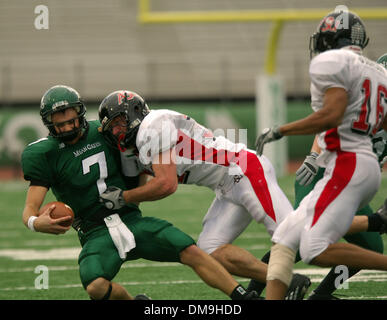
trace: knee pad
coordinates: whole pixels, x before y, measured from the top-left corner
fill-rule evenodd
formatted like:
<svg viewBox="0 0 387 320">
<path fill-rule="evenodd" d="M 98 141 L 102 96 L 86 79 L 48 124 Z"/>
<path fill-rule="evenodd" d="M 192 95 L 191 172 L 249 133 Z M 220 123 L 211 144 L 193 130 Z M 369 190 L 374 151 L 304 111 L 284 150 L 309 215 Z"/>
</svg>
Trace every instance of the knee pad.
<svg viewBox="0 0 387 320">
<path fill-rule="evenodd" d="M 267 280 L 279 280 L 288 286 L 290 284 L 293 274 L 293 266 L 296 254 L 295 251 L 283 245 L 279 244 L 272 245 L 267 275 Z"/>
</svg>

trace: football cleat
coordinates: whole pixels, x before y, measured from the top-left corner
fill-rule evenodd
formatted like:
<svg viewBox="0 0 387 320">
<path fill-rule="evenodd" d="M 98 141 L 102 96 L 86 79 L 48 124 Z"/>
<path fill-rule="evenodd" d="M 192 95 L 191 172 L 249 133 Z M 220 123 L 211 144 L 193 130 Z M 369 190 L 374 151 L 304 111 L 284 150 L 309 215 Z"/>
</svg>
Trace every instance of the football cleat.
<svg viewBox="0 0 387 320">
<path fill-rule="evenodd" d="M 379 215 L 381 218 L 383 222 L 383 224 L 380 231 L 381 234 L 386 233 L 387 233 L 387 199 L 386 199 L 383 205 L 377 210 L 375 214 Z"/>
<path fill-rule="evenodd" d="M 311 285 L 311 283 L 310 279 L 306 276 L 299 274 L 295 273 L 297 274 L 294 274 L 291 282 L 288 288 L 285 298 L 285 300 L 303 300 L 304 297 L 308 290 Z"/>
<path fill-rule="evenodd" d="M 254 291 L 250 291 L 245 295 L 243 296 L 243 300 L 264 300 L 264 298 L 259 296 L 257 292 L 253 290 Z"/>
<path fill-rule="evenodd" d="M 266 284 L 262 285 L 262 283 L 254 279 L 251 279 L 246 290 L 247 291 L 249 292 L 254 290 L 255 291 L 258 293 L 263 292 L 262 291 L 263 289 Z M 258 291 L 259 289 L 259 292 Z"/>
<path fill-rule="evenodd" d="M 135 300 L 153 300 L 145 294 L 139 294 L 135 296 L 134 299 Z"/>
<path fill-rule="evenodd" d="M 307 300 L 339 300 L 341 299 L 337 297 L 330 294 L 321 294 L 317 293 L 314 291 L 312 291 L 312 292 L 309 296 Z"/>
</svg>

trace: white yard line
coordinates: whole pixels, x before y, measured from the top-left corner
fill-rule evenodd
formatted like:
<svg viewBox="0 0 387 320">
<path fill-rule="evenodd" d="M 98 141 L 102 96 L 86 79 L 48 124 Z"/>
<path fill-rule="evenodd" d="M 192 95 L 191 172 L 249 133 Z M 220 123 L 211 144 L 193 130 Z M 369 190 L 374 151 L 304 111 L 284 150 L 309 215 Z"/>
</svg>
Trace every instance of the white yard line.
<svg viewBox="0 0 387 320">
<path fill-rule="evenodd" d="M 20 261 L 39 260 L 77 260 L 81 249 L 80 247 L 72 247 L 68 248 L 61 248 L 44 250 L 30 249 L 0 249 L 0 258 L 2 257 Z M 252 245 L 243 247 L 248 250 L 254 250 L 269 249 L 269 245 Z M 47 246 L 49 245 L 51 240 L 42 241 L 42 245 Z M 53 246 L 55 246 L 55 241 L 53 241 Z M 33 242 L 37 245 L 38 243 Z"/>
<path fill-rule="evenodd" d="M 171 281 L 140 281 L 120 282 L 121 285 L 128 286 L 160 285 L 193 284 L 197 284 L 204 283 L 200 280 L 175 280 Z M 50 285 L 48 289 L 61 289 L 76 288 L 80 288 L 83 286 L 80 284 L 68 284 L 64 285 Z M 38 290 L 32 286 L 28 287 L 24 286 L 25 287 L 16 287 L 0 288 L 0 291 L 15 291 Z M 343 297 L 343 299 L 351 299 L 349 300 L 357 299 L 361 300 L 368 299 L 386 299 L 387 296 L 355 296 L 351 297 Z M 354 282 L 367 282 L 371 280 L 366 278 L 359 280 L 355 279 L 359 276 L 355 276 L 354 278 L 349 281 Z M 370 281 L 386 281 L 387 275 L 381 279 L 373 279 Z M 237 279 L 238 282 L 248 282 L 250 279 Z M 312 282 L 319 282 L 322 278 L 320 279 L 312 279 Z M 159 267 L 164 264 L 160 263 Z M 299 271 L 304 269 L 300 269 Z"/>
</svg>

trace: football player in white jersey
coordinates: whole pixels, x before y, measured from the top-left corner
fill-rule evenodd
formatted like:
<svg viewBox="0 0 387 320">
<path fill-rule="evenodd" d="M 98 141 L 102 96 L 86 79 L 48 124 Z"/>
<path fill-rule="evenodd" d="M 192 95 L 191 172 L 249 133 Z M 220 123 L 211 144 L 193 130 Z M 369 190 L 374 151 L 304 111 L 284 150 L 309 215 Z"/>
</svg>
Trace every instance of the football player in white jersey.
<svg viewBox="0 0 387 320">
<path fill-rule="evenodd" d="M 100 196 L 108 208 L 116 208 L 125 202 L 141 202 L 161 199 L 175 192 L 178 183 L 193 184 L 207 187 L 215 191 L 216 196 L 203 221 L 203 229 L 198 239 L 198 246 L 221 262 L 231 274 L 257 280 L 262 283 L 266 282 L 267 264 L 260 261 L 247 251 L 231 243 L 243 232 L 253 219 L 264 225 L 271 236 L 276 227 L 292 209 L 290 202 L 278 185 L 273 167 L 265 156 L 257 156 L 255 151 L 249 150 L 244 144 L 234 143 L 222 136 L 215 137 L 212 132 L 188 116 L 171 110 L 149 110 L 143 99 L 132 91 L 115 91 L 107 96 L 102 102 L 99 109 L 99 116 L 106 139 L 114 146 L 120 148 L 123 173 L 127 176 L 136 176 L 145 171 L 155 177 L 141 187 L 125 191 L 110 189 Z M 306 276 L 296 275 L 289 295 L 294 299 L 302 299 L 311 282 Z"/>
<path fill-rule="evenodd" d="M 343 236 L 346 241 L 376 252 L 383 253 L 384 249 L 383 240 L 381 234 L 385 232 L 383 224 L 383 216 L 374 213 L 374 211 L 369 204 L 364 207 L 359 209 L 356 213 L 355 219 L 358 227 L 363 225 L 367 226 L 357 233 Z M 316 160 L 321 151 L 318 144 L 316 136 L 309 155 L 305 159 L 303 163 L 297 171 L 295 185 L 295 199 L 294 208 L 296 209 L 304 198 L 314 187 L 317 182 L 323 177 L 325 169 L 318 166 Z M 310 300 L 334 300 L 339 298 L 331 294 L 337 289 L 335 284 L 337 276 L 336 268 L 334 266 L 308 298 Z M 381 129 L 374 135 L 372 140 L 373 146 L 373 150 L 377 156 L 382 170 L 384 164 L 387 159 L 387 132 Z M 381 64 L 386 68 L 387 53 L 379 58 L 376 62 Z M 361 270 L 349 268 L 347 280 Z M 364 222 L 359 224 L 359 215 Z"/>
<path fill-rule="evenodd" d="M 336 242 L 348 231 L 356 211 L 370 201 L 379 188 L 381 177 L 379 164 L 373 151 L 371 139 L 381 126 L 387 131 L 387 104 L 385 100 L 387 93 L 387 71 L 381 65 L 362 56 L 362 50 L 368 43 L 364 25 L 358 16 L 350 12 L 333 12 L 324 17 L 311 39 L 311 50 L 319 54 L 312 59 L 309 70 L 311 82 L 311 94 L 313 113 L 304 119 L 265 130 L 256 140 L 257 154 L 262 154 L 264 144 L 288 135 L 318 134 L 318 144 L 322 151 L 317 160 L 318 165 L 326 168 L 323 177 L 303 200 L 295 211 L 288 215 L 275 231 L 272 239 L 273 243 L 267 277 L 266 299 L 283 299 L 292 275 L 294 258 L 298 249 L 304 262 L 321 266 L 345 265 L 354 268 L 387 270 L 387 256 L 367 250 L 351 244 Z"/>
</svg>

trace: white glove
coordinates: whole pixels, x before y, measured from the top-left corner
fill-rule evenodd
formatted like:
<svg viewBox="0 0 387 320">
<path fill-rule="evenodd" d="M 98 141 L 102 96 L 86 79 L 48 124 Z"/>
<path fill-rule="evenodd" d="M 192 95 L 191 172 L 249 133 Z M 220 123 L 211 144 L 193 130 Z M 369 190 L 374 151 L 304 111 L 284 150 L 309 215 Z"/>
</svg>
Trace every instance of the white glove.
<svg viewBox="0 0 387 320">
<path fill-rule="evenodd" d="M 278 140 L 284 136 L 279 132 L 279 127 L 274 127 L 272 128 L 267 128 L 263 129 L 262 134 L 257 137 L 255 145 L 256 147 L 256 152 L 258 156 L 262 155 L 264 146 L 264 144 L 277 140 Z"/>
<path fill-rule="evenodd" d="M 310 184 L 312 182 L 318 171 L 319 167 L 316 163 L 316 160 L 319 155 L 319 154 L 315 152 L 311 152 L 305 159 L 303 163 L 300 167 L 296 172 L 296 181 L 298 181 L 301 186 L 306 186 Z"/>
<path fill-rule="evenodd" d="M 100 195 L 100 197 L 99 201 L 104 204 L 107 209 L 114 210 L 120 209 L 126 205 L 125 201 L 123 197 L 123 192 L 120 188 L 113 186 L 107 188 L 105 192 Z"/>
</svg>

